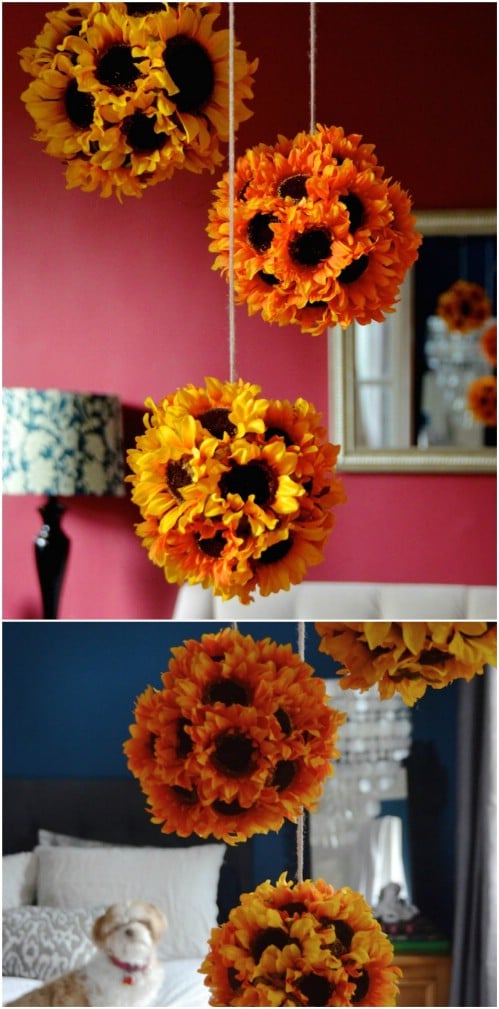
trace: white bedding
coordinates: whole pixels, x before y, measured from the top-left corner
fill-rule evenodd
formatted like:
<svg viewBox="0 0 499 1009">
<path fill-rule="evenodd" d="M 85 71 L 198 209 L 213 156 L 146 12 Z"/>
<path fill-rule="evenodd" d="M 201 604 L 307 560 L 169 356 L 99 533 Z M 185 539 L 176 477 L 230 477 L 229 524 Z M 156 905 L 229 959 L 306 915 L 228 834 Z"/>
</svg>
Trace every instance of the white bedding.
<svg viewBox="0 0 499 1009">
<path fill-rule="evenodd" d="M 204 984 L 204 976 L 198 973 L 200 961 L 196 959 L 172 959 L 164 962 L 165 972 L 164 981 L 158 998 L 154 1004 L 158 1006 L 175 1007 L 208 1007 L 210 992 Z M 2 977 L 2 1005 L 5 1006 L 10 1001 L 40 985 L 42 982 L 26 978 Z"/>
</svg>

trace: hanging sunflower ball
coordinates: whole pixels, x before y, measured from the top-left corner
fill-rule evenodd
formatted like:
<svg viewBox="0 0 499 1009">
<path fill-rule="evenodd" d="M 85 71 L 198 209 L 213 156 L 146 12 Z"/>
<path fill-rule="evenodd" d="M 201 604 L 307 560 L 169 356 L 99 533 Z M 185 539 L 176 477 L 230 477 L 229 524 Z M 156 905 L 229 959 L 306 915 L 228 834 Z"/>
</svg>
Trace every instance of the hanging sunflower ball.
<svg viewBox="0 0 499 1009">
<path fill-rule="evenodd" d="M 445 322 L 449 330 L 465 334 L 478 329 L 485 324 L 491 315 L 492 306 L 484 288 L 480 284 L 461 279 L 453 283 L 450 288 L 439 296 L 437 304 L 437 313 Z"/>
<path fill-rule="evenodd" d="M 336 890 L 322 880 L 291 883 L 283 873 L 275 886 L 267 881 L 258 886 L 254 892 L 241 895 L 240 905 L 231 911 L 227 922 L 212 930 L 209 951 L 200 969 L 211 992 L 210 1004 L 216 1006 L 396 1006 L 400 968 L 393 965 L 393 947 L 373 915 L 363 896 L 346 887 Z"/>
<path fill-rule="evenodd" d="M 323 780 L 332 773 L 331 760 L 340 756 L 336 747 L 338 730 L 346 716 L 329 707 L 323 682 L 289 645 L 279 645 L 269 639 L 259 641 L 228 628 L 217 633 L 204 635 L 200 641 L 190 640 L 173 650 L 167 673 L 162 674 L 163 689 L 147 688 L 137 701 L 130 739 L 123 744 L 129 767 L 147 797 L 152 821 L 162 825 L 162 832 L 188 836 L 194 832 L 204 838 L 211 836 L 233 843 L 281 827 L 285 819 L 296 822 L 303 808 L 313 810 L 321 794 Z"/>
<path fill-rule="evenodd" d="M 480 340 L 480 347 L 484 355 L 491 365 L 496 367 L 497 363 L 497 325 L 495 321 L 489 325 L 486 326 L 481 335 Z"/>
<path fill-rule="evenodd" d="M 257 588 L 264 596 L 301 582 L 309 567 L 323 561 L 323 550 L 334 521 L 332 509 L 345 499 L 341 483 L 333 474 L 339 448 L 326 442 L 326 432 L 314 407 L 302 398 L 293 403 L 259 397 L 260 387 L 240 380 L 227 383 L 208 377 L 205 389 L 189 385 L 166 397 L 157 405 L 150 399 L 146 400 L 145 433 L 136 439 L 136 447 L 128 452 L 133 501 L 138 505 L 143 519 L 135 528 L 152 562 L 163 568 L 167 581 L 199 583 L 226 599 L 237 595 L 244 604 L 251 601 L 251 592 Z"/>
<path fill-rule="evenodd" d="M 364 691 L 377 684 L 380 697 L 385 700 L 398 692 L 410 707 L 424 695 L 428 687 L 440 689 L 459 679 L 470 680 L 477 674 L 482 674 L 486 664 L 497 665 L 497 624 L 473 621 L 458 623 L 430 622 L 389 622 L 379 621 L 360 623 L 319 622 L 315 626 L 320 638 L 320 650 L 344 666 L 339 671 L 341 688 Z"/>
<path fill-rule="evenodd" d="M 360 323 L 383 320 L 386 312 L 393 311 L 401 282 L 416 258 L 421 236 L 415 231 L 410 199 L 397 182 L 384 178 L 384 169 L 378 164 L 373 145 L 362 143 L 359 134 L 345 135 L 342 128 L 318 126 L 314 134 L 300 133 L 291 141 L 281 136 L 274 147 L 262 143 L 237 160 L 233 187 L 227 173 L 216 187 L 207 230 L 211 239 L 210 250 L 216 254 L 213 267 L 229 277 L 230 263 L 228 218 L 233 202 L 234 222 L 234 284 L 236 300 L 247 304 L 249 314 L 260 313 L 266 322 L 299 325 L 302 331 L 317 335 L 336 323 L 345 328 L 355 320 Z"/>
<path fill-rule="evenodd" d="M 478 377 L 471 382 L 467 390 L 467 406 L 475 420 L 487 427 L 497 427 L 497 376 L 487 375 Z"/>
<path fill-rule="evenodd" d="M 64 162 L 67 188 L 79 187 L 86 191 L 100 190 L 101 196 L 141 196 L 145 188 L 170 178 L 175 170 L 183 167 L 195 172 L 212 171 L 223 162 L 221 144 L 229 139 L 228 31 L 213 28 L 222 8 L 220 3 L 80 3 L 46 15 L 46 24 L 32 46 L 21 50 L 21 67 L 34 78 L 21 97 L 36 126 L 35 139 L 44 144 L 46 153 Z M 252 96 L 253 75 L 258 61 L 249 62 L 236 41 L 234 56 L 234 127 L 251 115 L 244 102 Z"/>
</svg>

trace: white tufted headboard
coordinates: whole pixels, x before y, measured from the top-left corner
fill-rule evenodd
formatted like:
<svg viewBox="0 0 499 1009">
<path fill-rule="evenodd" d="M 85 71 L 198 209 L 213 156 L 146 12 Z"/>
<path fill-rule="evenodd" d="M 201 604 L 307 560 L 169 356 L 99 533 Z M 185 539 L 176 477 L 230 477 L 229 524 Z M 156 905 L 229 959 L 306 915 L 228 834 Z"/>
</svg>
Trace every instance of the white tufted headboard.
<svg viewBox="0 0 499 1009">
<path fill-rule="evenodd" d="M 260 620 L 289 619 L 318 620 L 333 619 L 350 620 L 380 619 L 401 620 L 409 619 L 436 620 L 470 619 L 497 620 L 497 596 L 496 587 L 429 584 L 365 583 L 347 582 L 338 583 L 306 581 L 290 589 L 264 598 L 257 594 L 253 603 L 244 606 L 236 599 L 223 601 L 198 585 L 185 585 L 179 590 L 173 614 L 173 619 Z"/>
</svg>

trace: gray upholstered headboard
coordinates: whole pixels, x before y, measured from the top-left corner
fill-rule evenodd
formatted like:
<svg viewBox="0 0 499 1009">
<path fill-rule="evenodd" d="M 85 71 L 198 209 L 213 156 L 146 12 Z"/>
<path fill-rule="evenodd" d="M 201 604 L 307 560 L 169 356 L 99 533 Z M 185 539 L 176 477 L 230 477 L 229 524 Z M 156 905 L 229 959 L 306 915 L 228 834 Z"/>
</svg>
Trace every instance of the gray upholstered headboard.
<svg viewBox="0 0 499 1009">
<path fill-rule="evenodd" d="M 37 844 L 37 831 L 41 829 L 109 843 L 169 847 L 208 843 L 194 835 L 186 839 L 161 833 L 160 827 L 152 824 L 145 810 L 146 800 L 135 780 L 124 778 L 81 779 L 31 779 L 5 778 L 3 782 L 3 854 L 32 850 Z M 220 920 L 225 920 L 229 910 L 237 904 L 241 893 L 252 889 L 252 845 L 249 841 L 235 846 L 227 846 L 220 879 L 218 898 Z"/>
</svg>

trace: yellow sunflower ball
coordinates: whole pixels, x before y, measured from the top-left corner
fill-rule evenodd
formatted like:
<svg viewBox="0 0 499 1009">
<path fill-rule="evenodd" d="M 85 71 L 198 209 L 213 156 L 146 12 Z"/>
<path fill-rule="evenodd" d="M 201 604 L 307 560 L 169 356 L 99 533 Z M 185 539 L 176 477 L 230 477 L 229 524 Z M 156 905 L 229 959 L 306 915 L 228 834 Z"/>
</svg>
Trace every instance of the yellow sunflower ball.
<svg viewBox="0 0 499 1009">
<path fill-rule="evenodd" d="M 471 680 L 476 674 L 482 674 L 486 664 L 497 665 L 497 624 L 475 621 L 455 623 L 439 622 L 391 622 L 379 621 L 360 623 L 319 622 L 315 626 L 321 639 L 319 649 L 343 665 L 337 674 L 341 676 L 340 684 L 343 689 L 367 690 L 377 684 L 380 697 L 385 700 L 398 692 L 405 703 L 411 706 L 425 694 L 427 688 L 441 689 L 458 679 Z"/>
<path fill-rule="evenodd" d="M 332 773 L 331 760 L 340 756 L 336 747 L 338 730 L 346 716 L 329 707 L 324 683 L 289 645 L 279 645 L 269 639 L 258 641 L 230 627 L 173 649 L 168 671 L 162 674 L 162 689 L 147 688 L 137 700 L 130 738 L 123 744 L 129 767 L 148 799 L 150 816 L 165 832 L 188 836 L 194 832 L 204 838 L 212 836 L 233 844 L 256 834 L 280 829 L 285 819 L 296 822 L 303 808 L 312 811 L 321 795 L 323 780 Z"/>
<path fill-rule="evenodd" d="M 231 911 L 227 922 L 212 930 L 209 951 L 200 969 L 211 992 L 210 1005 L 218 1006 L 396 1006 L 400 968 L 393 965 L 393 947 L 373 915 L 363 896 L 346 887 L 336 890 L 322 880 L 291 883 L 283 873 L 275 886 L 267 881 L 258 886 L 254 892 L 241 895 L 240 905 Z"/>
<path fill-rule="evenodd" d="M 467 392 L 467 406 L 473 416 L 474 420 L 488 427 L 493 428 L 497 427 L 497 379 L 495 375 L 486 375 L 475 378 L 468 387 Z"/>
<path fill-rule="evenodd" d="M 345 135 L 343 128 L 318 126 L 314 134 L 299 133 L 292 141 L 280 136 L 275 146 L 259 144 L 237 160 L 234 184 L 234 252 L 233 275 L 236 300 L 247 305 L 249 314 L 260 313 L 265 321 L 282 325 L 297 324 L 303 332 L 319 335 L 329 326 L 382 321 L 386 312 L 393 311 L 404 275 L 416 259 L 422 236 L 415 231 L 410 198 L 398 183 L 385 178 L 371 145 L 363 143 L 359 134 Z M 231 273 L 228 221 L 232 201 L 230 179 L 227 173 L 216 187 L 207 227 L 211 251 L 216 254 L 214 265 L 226 278 Z"/>
<path fill-rule="evenodd" d="M 133 501 L 138 505 L 143 519 L 136 528 L 151 561 L 163 569 L 167 581 L 198 583 L 225 599 L 236 596 L 245 604 L 251 601 L 251 592 L 257 588 L 264 596 L 301 582 L 309 566 L 321 563 L 325 544 L 334 523 L 333 508 L 345 499 L 341 483 L 333 474 L 339 448 L 327 442 L 326 432 L 314 407 L 302 398 L 293 403 L 259 397 L 260 387 L 246 382 L 223 382 L 209 377 L 204 388 L 188 385 L 156 404 L 150 399 L 146 401 L 145 432 L 136 439 L 136 447 L 128 452 Z"/>
<path fill-rule="evenodd" d="M 483 326 L 491 316 L 492 306 L 484 288 L 479 284 L 462 279 L 459 279 L 452 284 L 450 288 L 440 295 L 437 302 L 437 315 L 441 317 L 450 331 L 466 334 Z"/>
<path fill-rule="evenodd" d="M 183 167 L 195 172 L 214 169 L 222 163 L 221 143 L 228 140 L 229 83 L 228 76 L 229 32 L 213 28 L 222 8 L 219 3 L 117 3 L 71 4 L 61 10 L 47 14 L 45 25 L 33 45 L 20 51 L 21 67 L 34 78 L 21 97 L 36 126 L 35 139 L 44 144 L 46 153 L 64 162 L 67 188 L 79 187 L 86 191 L 100 190 L 101 196 L 141 196 L 145 188 L 170 178 L 175 170 Z M 252 96 L 253 75 L 258 61 L 249 62 L 236 41 L 234 57 L 234 127 L 251 115 L 244 102 Z"/>
</svg>

